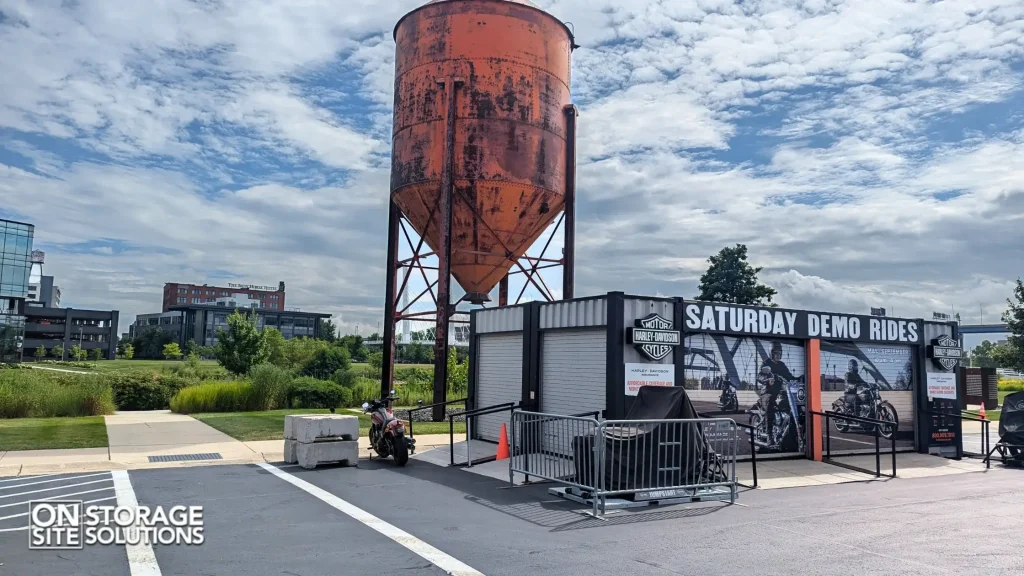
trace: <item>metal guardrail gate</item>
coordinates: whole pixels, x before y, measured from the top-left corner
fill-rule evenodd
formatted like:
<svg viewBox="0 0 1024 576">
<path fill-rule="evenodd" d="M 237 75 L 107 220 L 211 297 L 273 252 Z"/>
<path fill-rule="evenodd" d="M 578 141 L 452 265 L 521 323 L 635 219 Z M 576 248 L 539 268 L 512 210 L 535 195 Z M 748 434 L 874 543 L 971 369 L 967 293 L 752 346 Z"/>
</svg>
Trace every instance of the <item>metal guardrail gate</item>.
<svg viewBox="0 0 1024 576">
<path fill-rule="evenodd" d="M 550 481 L 562 486 L 550 490 L 553 494 L 592 506 L 595 517 L 608 509 L 711 500 L 735 500 L 737 496 L 736 465 L 737 437 L 735 420 L 726 419 L 622 420 L 600 422 L 594 418 L 567 416 L 515 410 L 512 416 L 510 482 L 514 483 L 514 474 Z"/>
</svg>

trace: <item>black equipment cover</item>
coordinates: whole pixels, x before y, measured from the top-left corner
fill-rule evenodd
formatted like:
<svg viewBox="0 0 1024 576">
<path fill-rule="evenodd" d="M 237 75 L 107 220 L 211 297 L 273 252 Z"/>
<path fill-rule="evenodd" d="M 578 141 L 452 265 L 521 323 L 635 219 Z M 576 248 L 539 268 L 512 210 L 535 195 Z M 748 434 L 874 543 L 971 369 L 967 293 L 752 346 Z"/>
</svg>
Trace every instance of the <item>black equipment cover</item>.
<svg viewBox="0 0 1024 576">
<path fill-rule="evenodd" d="M 1019 446 L 1024 446 L 1024 392 L 1017 392 L 1005 396 L 999 422 L 999 433 L 1001 441 L 1007 444 Z"/>
<path fill-rule="evenodd" d="M 728 481 L 720 458 L 711 448 L 704 434 L 701 424 L 653 423 L 631 427 L 615 426 L 608 428 L 605 440 L 604 486 L 607 490 L 670 487 Z M 699 417 L 683 387 L 640 387 L 626 420 L 650 420 L 693 419 Z M 583 448 L 587 442 L 578 439 L 577 449 Z"/>
</svg>

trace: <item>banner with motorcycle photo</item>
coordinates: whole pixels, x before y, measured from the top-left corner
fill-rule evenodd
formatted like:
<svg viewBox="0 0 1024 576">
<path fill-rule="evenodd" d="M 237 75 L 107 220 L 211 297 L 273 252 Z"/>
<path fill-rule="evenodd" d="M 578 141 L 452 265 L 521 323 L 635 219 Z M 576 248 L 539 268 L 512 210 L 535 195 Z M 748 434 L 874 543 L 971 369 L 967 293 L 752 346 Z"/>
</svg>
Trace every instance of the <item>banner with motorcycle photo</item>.
<svg viewBox="0 0 1024 576">
<path fill-rule="evenodd" d="M 899 425 L 881 427 L 881 434 L 887 448 L 889 438 L 896 437 L 897 449 L 914 449 L 914 369 L 915 349 L 907 346 L 891 346 L 862 343 L 822 341 L 820 363 L 822 372 L 821 381 L 821 404 L 823 409 L 891 422 Z M 832 421 L 831 446 L 833 452 L 847 452 L 874 451 L 874 425 L 862 425 L 850 422 Z"/>
<path fill-rule="evenodd" d="M 750 438 L 752 434 L 759 454 L 793 455 L 805 450 L 806 358 L 804 346 L 798 341 L 710 334 L 690 334 L 685 339 L 685 388 L 696 409 L 703 415 L 712 417 L 725 416 L 751 427 L 741 429 L 743 436 L 738 440 L 737 455 L 750 454 Z"/>
</svg>

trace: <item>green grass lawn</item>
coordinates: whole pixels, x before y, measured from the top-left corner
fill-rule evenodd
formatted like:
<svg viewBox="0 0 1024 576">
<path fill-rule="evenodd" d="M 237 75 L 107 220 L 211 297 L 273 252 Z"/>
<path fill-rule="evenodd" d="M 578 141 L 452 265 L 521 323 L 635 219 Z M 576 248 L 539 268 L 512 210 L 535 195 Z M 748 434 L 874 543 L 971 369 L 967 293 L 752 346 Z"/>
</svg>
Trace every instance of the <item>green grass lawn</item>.
<svg viewBox="0 0 1024 576">
<path fill-rule="evenodd" d="M 34 418 L 0 419 L 0 450 L 27 450 L 107 447 L 108 443 L 104 419 L 101 415 L 93 417 L 63 418 Z"/>
<path fill-rule="evenodd" d="M 96 372 L 111 372 L 141 370 L 148 370 L 161 373 L 166 366 L 168 368 L 181 365 L 182 361 L 168 360 L 135 360 L 117 359 L 94 362 Z M 201 364 L 205 366 L 218 366 L 217 360 L 202 360 Z"/>
<path fill-rule="evenodd" d="M 193 414 L 191 416 L 241 441 L 273 440 L 282 439 L 285 415 L 299 414 L 330 413 L 326 410 L 288 409 L 256 412 L 212 413 Z M 414 434 L 433 434 L 448 433 L 448 423 L 418 422 L 414 424 Z M 365 434 L 370 426 L 370 416 L 339 409 L 338 414 L 358 415 L 361 434 Z M 465 424 L 456 422 L 455 433 L 465 433 Z"/>
<path fill-rule="evenodd" d="M 418 368 L 432 370 L 434 366 L 433 364 L 414 364 L 396 363 L 395 366 L 396 369 L 409 368 Z M 367 363 L 363 363 L 353 362 L 351 366 L 358 367 L 367 367 L 370 365 Z"/>
</svg>

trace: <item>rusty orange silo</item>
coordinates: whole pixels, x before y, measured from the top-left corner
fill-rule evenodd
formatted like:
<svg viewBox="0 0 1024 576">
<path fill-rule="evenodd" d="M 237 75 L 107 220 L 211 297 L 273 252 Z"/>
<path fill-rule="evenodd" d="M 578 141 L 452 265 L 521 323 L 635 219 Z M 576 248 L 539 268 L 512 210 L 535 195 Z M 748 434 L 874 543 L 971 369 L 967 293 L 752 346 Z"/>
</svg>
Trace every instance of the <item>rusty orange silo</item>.
<svg viewBox="0 0 1024 576">
<path fill-rule="evenodd" d="M 567 175 L 575 170 L 573 143 L 576 113 L 570 102 L 570 73 L 574 36 L 564 23 L 525 0 L 434 0 L 404 16 L 395 27 L 396 68 L 391 187 L 392 201 L 430 248 L 438 255 L 449 253 L 450 273 L 467 293 L 466 300 L 477 303 L 488 300 L 488 294 L 565 209 Z"/>
</svg>

